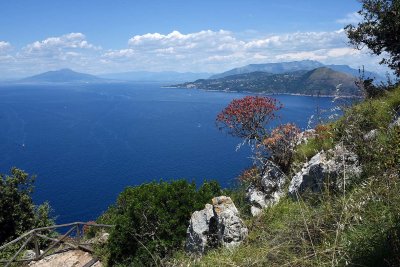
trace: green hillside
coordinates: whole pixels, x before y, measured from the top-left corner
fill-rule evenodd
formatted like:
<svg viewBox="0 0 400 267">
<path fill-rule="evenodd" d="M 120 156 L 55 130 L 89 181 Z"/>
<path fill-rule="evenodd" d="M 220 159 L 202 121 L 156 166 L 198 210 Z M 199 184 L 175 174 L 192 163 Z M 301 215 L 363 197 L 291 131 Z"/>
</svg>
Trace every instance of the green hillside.
<svg viewBox="0 0 400 267">
<path fill-rule="evenodd" d="M 374 266 L 400 266 L 400 183 L 399 179 L 400 165 L 399 155 L 400 143 L 400 127 L 392 124 L 394 112 L 400 105 L 400 87 L 378 99 L 367 100 L 347 110 L 344 116 L 336 122 L 324 125 L 316 137 L 296 148 L 296 158 L 289 176 L 299 169 L 300 165 L 322 149 L 328 149 L 336 144 L 348 145 L 359 155 L 363 171 L 360 178 L 351 182 L 346 191 L 338 192 L 327 190 L 320 194 L 305 194 L 297 201 L 289 197 L 284 198 L 277 205 L 265 210 L 260 217 L 247 217 L 246 223 L 249 228 L 249 238 L 235 250 L 221 249 L 211 251 L 200 259 L 188 256 L 183 252 L 176 253 L 174 258 L 169 261 L 170 266 Z M 243 194 L 239 188 L 234 194 L 236 203 L 241 206 L 242 214 L 246 214 L 246 205 L 240 205 Z M 373 129 L 377 129 L 377 136 L 366 143 L 364 137 Z"/>
<path fill-rule="evenodd" d="M 323 95 L 335 95 L 338 85 L 340 88 L 340 93 L 347 96 L 359 94 L 356 86 L 354 77 L 344 73 L 336 71 L 326 67 L 321 67 L 308 71 L 303 70 L 279 74 L 274 74 L 267 72 L 254 72 L 229 76 L 217 79 L 203 79 L 176 85 L 174 87 L 183 88 L 194 88 L 210 90 L 260 93 L 271 94 L 286 94 Z"/>
</svg>

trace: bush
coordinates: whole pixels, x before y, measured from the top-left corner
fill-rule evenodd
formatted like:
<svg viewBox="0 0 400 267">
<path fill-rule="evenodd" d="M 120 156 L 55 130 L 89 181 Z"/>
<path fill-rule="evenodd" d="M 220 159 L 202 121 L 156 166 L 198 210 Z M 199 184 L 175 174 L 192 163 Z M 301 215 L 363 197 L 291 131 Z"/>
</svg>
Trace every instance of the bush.
<svg viewBox="0 0 400 267">
<path fill-rule="evenodd" d="M 263 140 L 263 144 L 267 151 L 269 151 L 271 160 L 277 164 L 284 172 L 288 171 L 293 159 L 294 149 L 297 142 L 300 129 L 295 125 L 290 123 L 286 123 L 288 124 L 281 125 L 272 130 L 270 135 Z"/>
<path fill-rule="evenodd" d="M 225 129 L 230 135 L 259 143 L 264 139 L 268 132 L 267 127 L 269 123 L 277 118 L 276 112 L 280 110 L 283 106 L 278 100 L 269 97 L 253 96 L 247 96 L 241 99 L 235 99 L 222 111 L 218 115 L 216 119 L 217 126 L 221 130 Z"/>
<path fill-rule="evenodd" d="M 100 221 L 104 223 L 115 223 L 117 227 L 112 231 L 108 247 L 108 265 L 120 264 L 132 266 L 151 266 L 160 265 L 164 258 L 168 257 L 175 250 L 183 247 L 189 220 L 192 213 L 196 210 L 203 209 L 205 204 L 210 201 L 213 197 L 221 193 L 221 189 L 217 182 L 205 182 L 197 191 L 195 183 L 190 183 L 185 180 L 179 180 L 170 182 L 154 182 L 125 189 L 118 198 L 116 205 L 112 207 L 101 217 Z"/>
<path fill-rule="evenodd" d="M 260 171 L 256 166 L 252 166 L 251 168 L 246 169 L 240 174 L 238 178 L 240 183 L 241 183 L 246 186 L 251 184 L 257 188 L 261 188 L 261 175 L 262 175 Z"/>
<path fill-rule="evenodd" d="M 216 122 L 220 130 L 225 130 L 230 135 L 244 139 L 244 143 L 247 142 L 252 145 L 254 165 L 263 173 L 265 166 L 268 161 L 272 161 L 280 167 L 286 173 L 292 161 L 293 153 L 293 149 L 300 130 L 293 124 L 289 123 L 279 126 L 272 130 L 268 128 L 270 123 L 278 117 L 277 112 L 284 107 L 278 100 L 269 97 L 253 96 L 247 96 L 241 99 L 235 99 L 222 111 L 217 115 Z"/>
<path fill-rule="evenodd" d="M 398 40 L 398 36 L 400 29 L 400 0 L 359 0 L 362 4 L 362 8 L 358 13 L 362 19 L 356 26 L 352 25 L 351 24 L 345 27 L 346 32 L 351 44 L 361 50 L 365 45 L 374 55 L 382 55 L 381 64 L 385 64 L 389 67 L 394 70 L 397 76 L 400 76 L 400 48 Z"/>
<path fill-rule="evenodd" d="M 50 206 L 47 202 L 39 206 L 35 206 L 32 199 L 33 185 L 35 178 L 34 176 L 30 176 L 22 170 L 15 168 L 11 168 L 11 175 L 0 174 L 0 245 L 15 238 L 27 231 L 33 228 L 49 226 L 55 223 L 49 214 L 51 210 Z"/>
</svg>

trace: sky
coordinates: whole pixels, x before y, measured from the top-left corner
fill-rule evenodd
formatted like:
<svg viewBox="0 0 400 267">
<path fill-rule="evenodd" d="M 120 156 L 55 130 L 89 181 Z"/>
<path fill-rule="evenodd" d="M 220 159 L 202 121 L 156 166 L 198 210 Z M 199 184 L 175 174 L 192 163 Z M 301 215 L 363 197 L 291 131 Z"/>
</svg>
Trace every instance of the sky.
<svg viewBox="0 0 400 267">
<path fill-rule="evenodd" d="M 370 70 L 383 72 L 387 70 L 378 64 L 380 59 L 371 55 L 367 50 L 356 50 L 349 46 L 343 27 L 349 23 L 356 24 L 360 19 L 356 12 L 360 9 L 360 3 L 355 0 L 203 0 L 59 0 L 0 0 L 0 79 L 22 77 L 60 68 L 70 68 L 77 71 L 96 74 L 137 71 L 221 72 L 248 64 L 302 60 L 306 59 L 315 60 L 328 64 L 346 64 L 356 68 L 363 66 Z"/>
</svg>

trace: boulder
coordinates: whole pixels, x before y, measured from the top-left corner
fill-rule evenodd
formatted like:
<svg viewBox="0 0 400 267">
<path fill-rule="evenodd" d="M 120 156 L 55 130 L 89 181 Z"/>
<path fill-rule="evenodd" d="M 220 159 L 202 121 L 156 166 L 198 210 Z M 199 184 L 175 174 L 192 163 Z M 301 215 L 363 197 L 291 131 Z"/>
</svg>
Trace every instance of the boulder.
<svg viewBox="0 0 400 267">
<path fill-rule="evenodd" d="M 247 236 L 248 230 L 239 216 L 239 212 L 230 197 L 220 196 L 212 199 L 212 204 L 206 204 L 204 210 L 196 211 L 192 214 L 187 231 L 187 236 L 185 250 L 190 253 L 199 254 L 203 254 L 210 248 L 214 248 L 221 246 L 229 248 L 233 248 L 239 245 Z"/>
<path fill-rule="evenodd" d="M 210 223 L 214 216 L 213 206 L 209 204 L 205 204 L 205 209 L 198 211 L 196 211 L 192 214 L 187 231 L 187 237 L 185 249 L 190 252 L 200 254 L 204 254 L 205 250 L 209 246 L 210 232 Z"/>
<path fill-rule="evenodd" d="M 332 186 L 338 189 L 343 189 L 344 183 L 348 183 L 349 178 L 354 177 L 358 177 L 361 173 L 361 167 L 359 163 L 357 155 L 349 151 L 340 145 L 336 145 L 334 149 L 329 150 L 326 152 L 322 151 L 311 158 L 309 162 L 305 163 L 301 171 L 298 172 L 292 179 L 289 188 L 289 195 L 296 198 L 298 193 L 300 193 L 309 190 L 313 192 L 321 192 L 325 186 Z"/>
<path fill-rule="evenodd" d="M 218 238 L 218 242 L 223 246 L 229 248 L 233 248 L 239 245 L 247 236 L 248 230 L 239 216 L 239 213 L 236 207 L 230 197 L 220 196 L 212 199 L 214 214 L 216 221 L 217 228 L 218 232 L 217 236 Z"/>
<path fill-rule="evenodd" d="M 259 215 L 263 209 L 271 206 L 277 203 L 284 194 L 283 188 L 286 180 L 286 175 L 282 172 L 278 166 L 271 162 L 268 162 L 265 168 L 264 174 L 261 178 L 261 182 L 259 187 L 252 185 L 249 186 L 246 191 L 246 199 L 250 202 L 252 215 L 255 216 Z"/>
<path fill-rule="evenodd" d="M 265 207 L 267 207 L 266 197 L 265 193 L 257 189 L 255 186 L 252 185 L 247 188 L 246 194 L 246 198 L 249 203 L 250 203 L 251 207 L 251 213 L 254 217 L 255 216 L 259 215 Z"/>
</svg>

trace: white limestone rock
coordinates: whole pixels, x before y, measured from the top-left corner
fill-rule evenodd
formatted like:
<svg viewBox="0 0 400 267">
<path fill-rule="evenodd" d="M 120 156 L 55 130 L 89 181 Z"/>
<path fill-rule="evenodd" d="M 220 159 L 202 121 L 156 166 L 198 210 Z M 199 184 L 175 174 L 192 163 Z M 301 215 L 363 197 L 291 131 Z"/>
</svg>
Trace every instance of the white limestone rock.
<svg viewBox="0 0 400 267">
<path fill-rule="evenodd" d="M 212 199 L 213 206 L 214 212 L 216 218 L 218 233 L 218 240 L 221 245 L 228 248 L 233 248 L 239 245 L 246 238 L 248 234 L 248 230 L 239 216 L 239 213 L 236 207 L 230 197 L 220 196 Z"/>
<path fill-rule="evenodd" d="M 358 156 L 339 145 L 336 145 L 334 149 L 329 150 L 326 152 L 322 151 L 311 158 L 309 162 L 305 163 L 301 171 L 300 171 L 293 177 L 289 186 L 289 194 L 293 197 L 297 197 L 297 194 L 307 190 L 314 192 L 321 192 L 325 186 L 333 186 L 339 189 L 343 188 L 344 183 L 348 183 L 348 180 L 353 177 L 359 177 L 362 170 L 358 160 Z"/>
<path fill-rule="evenodd" d="M 253 185 L 250 185 L 246 192 L 246 199 L 250 202 L 251 206 L 251 212 L 253 216 L 257 216 L 261 213 L 263 209 L 270 207 L 277 203 L 284 194 L 283 188 L 286 180 L 286 175 L 281 171 L 279 167 L 271 162 L 269 162 L 265 168 L 265 173 L 261 179 L 261 187 L 259 188 Z"/>
<path fill-rule="evenodd" d="M 208 245 L 208 241 L 210 232 L 210 220 L 214 217 L 213 206 L 209 204 L 205 204 L 205 209 L 198 211 L 196 211 L 192 214 L 187 232 L 187 237 L 185 249 L 190 252 L 200 254 L 204 254 L 205 251 Z"/>
<path fill-rule="evenodd" d="M 189 226 L 187 230 L 187 236 L 185 248 L 187 252 L 202 255 L 210 248 L 214 248 L 221 246 L 229 248 L 233 248 L 239 245 L 247 236 L 248 230 L 239 216 L 239 212 L 230 197 L 223 196 L 212 198 L 212 204 L 206 204 L 205 209 L 193 213 L 191 217 Z"/>
</svg>

